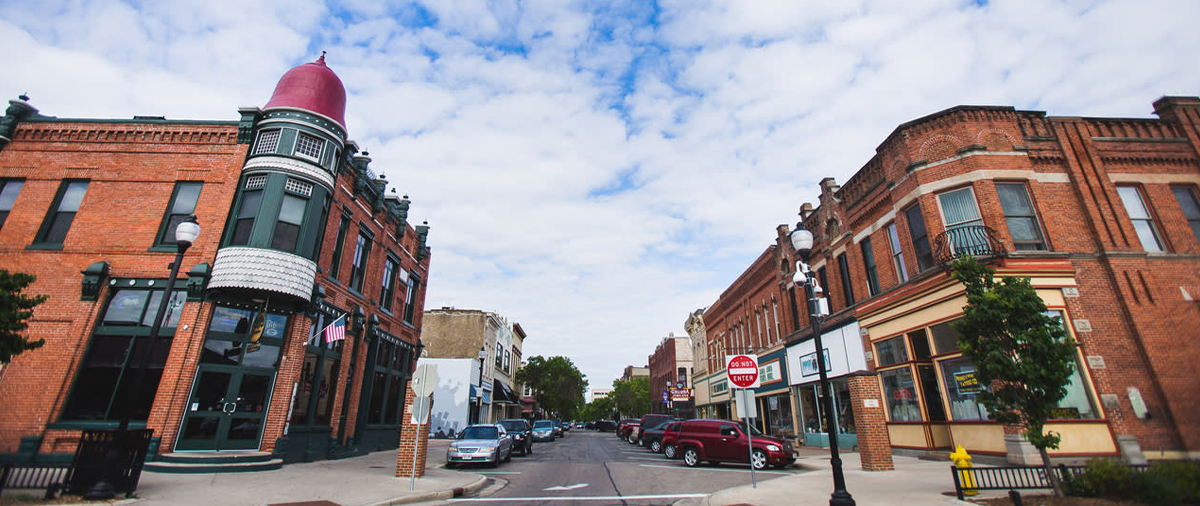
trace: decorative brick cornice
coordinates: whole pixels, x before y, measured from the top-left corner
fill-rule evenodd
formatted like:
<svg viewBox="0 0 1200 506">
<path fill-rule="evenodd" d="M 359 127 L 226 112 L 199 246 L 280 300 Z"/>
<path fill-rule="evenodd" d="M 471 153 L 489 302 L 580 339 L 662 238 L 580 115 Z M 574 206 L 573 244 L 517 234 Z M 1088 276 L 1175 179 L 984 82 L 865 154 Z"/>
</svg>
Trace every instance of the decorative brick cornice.
<svg viewBox="0 0 1200 506">
<path fill-rule="evenodd" d="M 13 139 L 25 142 L 130 143 L 143 144 L 235 144 L 237 140 L 236 124 L 219 124 L 215 123 L 189 124 L 121 122 L 82 122 L 74 121 L 70 123 L 29 121 L 22 124 L 15 134 Z"/>
</svg>

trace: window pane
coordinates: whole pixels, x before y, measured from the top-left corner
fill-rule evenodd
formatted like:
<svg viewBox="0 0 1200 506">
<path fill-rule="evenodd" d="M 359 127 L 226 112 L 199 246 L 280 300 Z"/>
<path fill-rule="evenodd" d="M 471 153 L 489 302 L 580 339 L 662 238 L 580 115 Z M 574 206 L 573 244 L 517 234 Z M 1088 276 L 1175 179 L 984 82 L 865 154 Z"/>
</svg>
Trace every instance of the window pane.
<svg viewBox="0 0 1200 506">
<path fill-rule="evenodd" d="M 1034 218 L 1030 217 L 1007 217 L 1006 222 L 1011 236 L 1015 243 L 1030 242 L 1041 242 L 1040 231 Z M 1017 249 L 1024 249 L 1021 244 L 1017 244 Z"/>
<path fill-rule="evenodd" d="M 1146 251 L 1162 251 L 1161 247 L 1151 221 L 1147 220 L 1133 220 L 1134 228 L 1141 244 Z"/>
<path fill-rule="evenodd" d="M 67 188 L 58 208 L 59 212 L 73 212 L 78 211 L 87 189 L 88 182 L 71 182 Z"/>
<path fill-rule="evenodd" d="M 937 354 L 944 354 L 959 350 L 958 341 L 959 333 L 952 328 L 951 324 L 962 319 L 961 318 L 931 326 L 930 330 L 933 337 L 934 349 Z"/>
<path fill-rule="evenodd" d="M 23 186 L 23 181 L 8 181 L 2 183 L 2 189 L 0 189 L 0 210 L 7 211 L 12 209 L 19 193 Z"/>
<path fill-rule="evenodd" d="M 879 373 L 884 387 L 884 393 L 888 406 L 888 411 L 892 422 L 921 421 L 922 417 L 916 394 L 916 388 L 910 370 L 906 367 L 899 369 L 887 371 Z"/>
<path fill-rule="evenodd" d="M 911 347 L 914 360 L 927 360 L 931 357 L 931 352 L 928 338 L 924 329 L 920 329 L 908 334 L 909 343 Z"/>
<path fill-rule="evenodd" d="M 300 224 L 302 223 L 307 202 L 307 200 L 293 195 L 285 195 L 281 207 L 278 220 L 293 224 Z"/>
<path fill-rule="evenodd" d="M 1118 193 L 1130 217 L 1135 220 L 1142 219 L 1146 219 L 1150 218 L 1149 214 L 1144 206 L 1137 188 L 1133 187 L 1118 187 Z"/>
<path fill-rule="evenodd" d="M 272 248 L 284 251 L 293 252 L 296 247 L 301 226 L 280 221 L 276 225 L 272 240 Z"/>
<path fill-rule="evenodd" d="M 387 405 L 384 421 L 387 424 L 397 424 L 398 407 L 402 404 L 403 400 L 401 385 L 401 378 L 399 374 L 391 374 L 389 382 Z"/>
<path fill-rule="evenodd" d="M 1200 240 L 1200 203 L 1192 189 L 1184 187 L 1173 187 L 1172 190 L 1179 204 L 1184 215 L 1197 239 Z"/>
<path fill-rule="evenodd" d="M 369 404 L 368 423 L 373 424 L 382 424 L 383 418 L 384 398 L 386 391 L 388 375 L 386 372 L 376 371 L 373 376 L 371 396 Z"/>
<path fill-rule="evenodd" d="M 873 296 L 879 293 L 880 288 L 876 266 L 871 242 L 869 238 L 864 238 L 860 245 L 864 263 L 864 268 L 867 276 L 867 280 L 869 295 Z"/>
<path fill-rule="evenodd" d="M 945 223 L 948 228 L 957 224 L 975 221 L 980 219 L 973 194 L 970 188 L 964 188 L 962 189 L 940 194 L 939 199 L 941 206 Z"/>
<path fill-rule="evenodd" d="M 163 329 L 175 328 L 179 321 L 183 305 L 186 299 L 186 291 L 182 290 L 175 290 L 167 308 L 162 325 Z M 152 326 L 161 302 L 162 290 L 156 290 L 151 293 L 149 303 L 141 321 L 142 325 L 148 327 Z"/>
<path fill-rule="evenodd" d="M 75 212 L 59 212 L 54 215 L 49 228 L 43 242 L 54 243 L 63 243 L 75 216 Z"/>
<path fill-rule="evenodd" d="M 984 389 L 977 380 L 975 374 L 975 366 L 966 358 L 957 358 L 941 362 L 942 372 L 946 382 L 946 395 L 950 405 L 952 419 L 964 421 L 969 420 L 986 420 L 988 412 L 977 400 L 978 394 Z"/>
<path fill-rule="evenodd" d="M 1017 215 L 1030 216 L 1034 215 L 1034 211 L 1025 189 L 1024 184 L 1016 183 L 1009 183 L 1005 184 L 997 183 L 995 186 L 1003 209 L 1006 215 Z"/>
<path fill-rule="evenodd" d="M 135 290 L 128 289 L 117 291 L 109 301 L 102 322 L 106 325 L 136 325 L 140 320 L 145 309 L 149 292 L 145 290 Z"/>
<path fill-rule="evenodd" d="M 172 208 L 171 214 L 178 214 L 189 215 L 194 213 L 196 203 L 200 194 L 202 183 L 178 183 L 176 196 Z"/>
<path fill-rule="evenodd" d="M 908 361 L 907 351 L 903 341 L 903 335 L 881 341 L 876 344 L 877 352 L 876 359 L 877 367 L 882 367 L 896 363 Z"/>
<path fill-rule="evenodd" d="M 910 231 L 911 238 L 919 269 L 923 271 L 933 267 L 934 263 L 925 225 L 923 216 L 919 205 L 915 205 L 906 210 L 906 216 Z"/>
<path fill-rule="evenodd" d="M 259 136 L 258 142 L 255 148 L 254 154 L 273 153 L 276 151 L 280 137 L 280 130 L 276 129 L 276 130 L 263 131 Z"/>
</svg>

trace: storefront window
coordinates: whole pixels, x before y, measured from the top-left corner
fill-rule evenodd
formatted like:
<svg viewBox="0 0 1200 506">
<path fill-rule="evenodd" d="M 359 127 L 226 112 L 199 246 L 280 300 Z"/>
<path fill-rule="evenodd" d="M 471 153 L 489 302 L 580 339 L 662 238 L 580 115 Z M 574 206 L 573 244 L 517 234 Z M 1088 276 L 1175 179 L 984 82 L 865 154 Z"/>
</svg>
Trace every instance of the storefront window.
<svg viewBox="0 0 1200 506">
<path fill-rule="evenodd" d="M 918 402 L 915 385 L 910 371 L 907 367 L 878 373 L 882 380 L 891 422 L 903 422 L 922 421 L 921 411 Z"/>
<path fill-rule="evenodd" d="M 764 408 L 763 419 L 768 423 L 767 432 L 771 435 L 784 438 L 793 438 L 796 434 L 793 423 L 792 412 L 790 402 L 789 395 L 785 393 L 769 396 L 762 399 Z"/>
<path fill-rule="evenodd" d="M 952 419 L 957 421 L 980 420 L 988 420 L 988 413 L 985 407 L 978 402 L 978 394 L 983 391 L 983 386 L 977 381 L 975 373 L 975 366 L 965 357 L 958 358 L 941 362 L 942 371 L 946 386 L 945 391 L 949 401 Z"/>
<path fill-rule="evenodd" d="M 835 413 L 837 413 L 837 423 L 840 433 L 845 434 L 856 434 L 856 427 L 848 383 L 843 381 L 834 381 L 832 385 L 836 394 L 834 400 Z"/>
<path fill-rule="evenodd" d="M 876 344 L 877 350 L 876 360 L 879 367 L 886 366 L 902 362 L 908 361 L 908 357 L 903 338 L 903 335 L 881 341 Z"/>
<path fill-rule="evenodd" d="M 1068 394 L 1058 403 L 1058 408 L 1052 411 L 1051 418 L 1060 419 L 1093 419 L 1099 417 L 1093 405 L 1081 372 L 1082 366 L 1077 360 L 1066 389 Z M 1058 318 L 1060 323 L 1065 326 L 1062 311 L 1052 310 L 1045 313 L 1049 316 Z"/>
<path fill-rule="evenodd" d="M 944 354 L 954 352 L 960 350 L 957 341 L 959 337 L 958 332 L 953 329 L 952 324 L 961 320 L 961 318 L 941 323 L 931 327 L 930 331 L 932 335 L 936 354 Z"/>
</svg>

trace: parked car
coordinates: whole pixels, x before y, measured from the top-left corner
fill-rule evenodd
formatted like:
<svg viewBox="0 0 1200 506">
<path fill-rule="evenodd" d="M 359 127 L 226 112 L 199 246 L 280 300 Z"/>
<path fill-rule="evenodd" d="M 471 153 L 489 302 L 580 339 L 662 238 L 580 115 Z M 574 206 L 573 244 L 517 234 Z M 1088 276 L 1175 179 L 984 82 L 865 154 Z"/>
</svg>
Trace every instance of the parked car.
<svg viewBox="0 0 1200 506">
<path fill-rule="evenodd" d="M 665 421 L 676 419 L 673 416 L 665 414 L 647 414 L 642 417 L 639 423 L 640 428 L 631 442 L 641 444 L 641 433 L 645 430 L 656 426 Z"/>
<path fill-rule="evenodd" d="M 534 422 L 532 430 L 533 441 L 537 442 L 548 441 L 554 441 L 556 438 L 553 421 L 549 420 L 538 420 Z"/>
<path fill-rule="evenodd" d="M 623 419 L 619 424 L 617 430 L 617 438 L 627 441 L 631 441 L 631 436 L 638 427 L 640 423 L 640 419 L 634 418 L 627 419 Z"/>
<path fill-rule="evenodd" d="M 694 467 L 704 460 L 714 465 L 722 462 L 749 463 L 756 469 L 763 469 L 770 465 L 778 467 L 786 467 L 795 462 L 795 456 L 790 442 L 775 437 L 764 435 L 752 427 L 752 438 L 746 435 L 743 427 L 735 421 L 707 419 L 681 421 L 677 445 L 677 452 L 689 467 Z"/>
<path fill-rule="evenodd" d="M 565 432 L 563 428 L 563 423 L 559 420 L 555 419 L 550 421 L 554 424 L 555 436 L 560 438 L 565 436 Z"/>
<path fill-rule="evenodd" d="M 532 426 L 527 420 L 521 419 L 506 419 L 499 422 L 506 430 L 513 441 L 513 450 L 518 452 L 523 456 L 532 453 L 533 439 Z"/>
<path fill-rule="evenodd" d="M 639 431 L 639 444 L 655 453 L 662 453 L 662 441 L 667 426 L 671 423 L 679 421 L 679 419 L 667 419 L 659 422 L 653 426 Z"/>
<path fill-rule="evenodd" d="M 452 468 L 461 463 L 479 462 L 488 464 L 492 467 L 496 467 L 501 461 L 510 461 L 512 454 L 512 440 L 508 435 L 504 427 L 498 424 L 482 424 L 469 426 L 460 432 L 456 441 L 452 442 L 447 450 L 446 468 Z"/>
<path fill-rule="evenodd" d="M 679 430 L 683 422 L 671 422 L 665 427 L 661 444 L 663 453 L 666 458 L 672 459 L 677 458 L 677 449 Z"/>
</svg>

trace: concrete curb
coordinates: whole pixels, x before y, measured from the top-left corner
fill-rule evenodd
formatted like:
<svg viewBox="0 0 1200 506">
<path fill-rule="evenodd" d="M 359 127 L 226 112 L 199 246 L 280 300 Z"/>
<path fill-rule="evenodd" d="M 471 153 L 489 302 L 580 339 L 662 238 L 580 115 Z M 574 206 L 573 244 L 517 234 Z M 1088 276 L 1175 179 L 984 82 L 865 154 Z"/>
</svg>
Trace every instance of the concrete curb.
<svg viewBox="0 0 1200 506">
<path fill-rule="evenodd" d="M 480 476 L 477 480 L 467 485 L 446 490 L 418 495 L 400 497 L 371 504 L 367 506 L 389 506 L 455 498 L 460 497 L 466 494 L 475 492 L 485 487 L 489 480 L 486 476 Z"/>
</svg>

